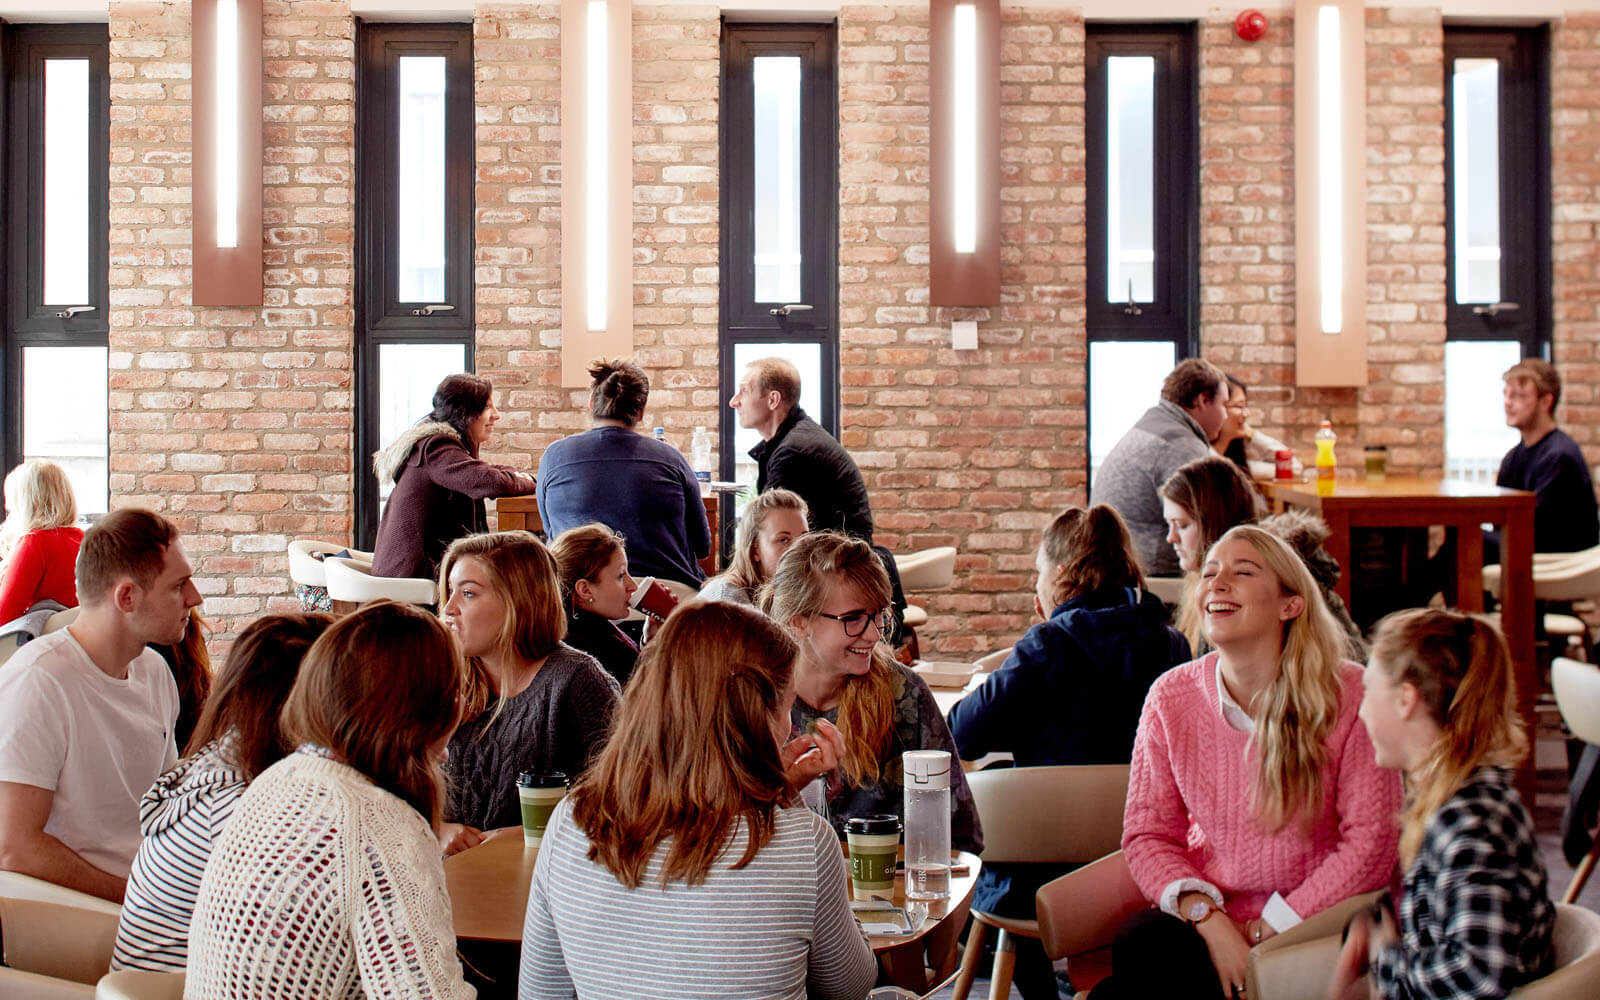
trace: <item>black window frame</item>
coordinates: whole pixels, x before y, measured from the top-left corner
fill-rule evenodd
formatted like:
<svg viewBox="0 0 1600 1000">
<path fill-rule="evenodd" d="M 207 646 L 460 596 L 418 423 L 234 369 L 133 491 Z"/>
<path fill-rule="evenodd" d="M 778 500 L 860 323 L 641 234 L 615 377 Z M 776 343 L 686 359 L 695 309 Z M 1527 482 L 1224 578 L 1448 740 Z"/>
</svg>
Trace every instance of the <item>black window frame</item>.
<svg viewBox="0 0 1600 1000">
<path fill-rule="evenodd" d="M 1194 21 L 1133 23 L 1091 22 L 1085 25 L 1086 285 L 1086 338 L 1088 342 L 1171 342 L 1176 360 L 1199 355 L 1199 214 L 1200 208 L 1198 74 L 1198 26 Z M 1153 56 L 1154 60 L 1155 261 L 1154 302 L 1133 304 L 1110 302 L 1104 294 L 1110 262 L 1106 259 L 1108 177 L 1106 60 L 1113 56 Z M 1090 475 L 1089 393 L 1093 384 L 1092 351 L 1085 349 L 1085 474 Z"/>
<path fill-rule="evenodd" d="M 1445 133 L 1444 150 L 1446 339 L 1454 341 L 1519 341 L 1523 357 L 1549 357 L 1553 330 L 1552 269 L 1549 31 L 1547 26 L 1519 27 L 1445 24 L 1443 40 Z M 1500 60 L 1500 139 L 1501 301 L 1518 303 L 1517 310 L 1495 314 L 1476 305 L 1455 303 L 1453 126 L 1454 114 L 1451 74 L 1455 59 L 1492 57 Z"/>
<path fill-rule="evenodd" d="M 0 418 L 4 470 L 8 471 L 23 460 L 23 348 L 33 346 L 108 347 L 109 253 L 109 32 L 107 24 L 29 24 L 0 24 L 0 136 L 6 137 L 0 157 L 0 212 L 7 233 L 0 243 L 0 288 L 7 299 L 0 309 Z M 89 301 L 90 311 L 66 317 L 60 304 L 43 304 L 44 184 L 42 146 L 31 139 L 43 134 L 42 70 L 45 58 L 82 57 L 89 60 L 91 93 L 99 95 L 90 108 L 89 251 Z"/>
<path fill-rule="evenodd" d="M 472 24 L 463 22 L 375 23 L 358 19 L 356 83 L 356 279 L 354 316 L 356 336 L 355 381 L 355 538 L 357 546 L 371 550 L 379 522 L 379 487 L 368 457 L 389 442 L 379 441 L 379 350 L 385 344 L 462 345 L 465 371 L 474 371 L 475 115 Z M 435 304 L 398 300 L 398 186 L 396 169 L 399 137 L 395 114 L 398 58 L 408 55 L 443 55 L 446 59 L 446 247 L 444 303 L 455 308 L 430 314 L 424 307 Z"/>
<path fill-rule="evenodd" d="M 721 35 L 719 142 L 721 178 L 719 198 L 722 223 L 719 293 L 719 389 L 723 402 L 736 392 L 741 372 L 734 368 L 735 347 L 750 344 L 818 344 L 820 351 L 822 413 L 808 414 L 837 438 L 840 421 L 838 131 L 837 23 L 756 23 L 724 18 Z M 747 77 L 749 61 L 763 52 L 795 54 L 804 61 L 800 132 L 808 137 L 803 167 L 802 196 L 809 209 L 803 221 L 802 259 L 819 265 L 802 267 L 802 303 L 813 306 L 812 312 L 774 317 L 769 310 L 788 303 L 754 302 L 754 205 L 743 197 L 753 183 L 754 155 L 748 135 L 730 133 L 730 124 L 752 117 L 753 93 L 730 84 L 730 78 L 742 70 Z M 734 443 L 736 424 L 729 409 L 722 405 L 719 423 L 720 478 L 731 479 L 735 473 Z"/>
</svg>

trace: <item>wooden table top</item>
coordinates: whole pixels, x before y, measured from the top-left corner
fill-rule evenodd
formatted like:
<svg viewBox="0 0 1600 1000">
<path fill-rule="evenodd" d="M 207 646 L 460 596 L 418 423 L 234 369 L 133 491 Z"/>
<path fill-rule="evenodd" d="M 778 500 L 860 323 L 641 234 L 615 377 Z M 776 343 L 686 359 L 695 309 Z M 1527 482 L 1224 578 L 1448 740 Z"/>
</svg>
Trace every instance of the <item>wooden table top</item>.
<svg viewBox="0 0 1600 1000">
<path fill-rule="evenodd" d="M 537 848 L 525 847 L 520 835 L 501 836 L 445 859 L 444 864 L 447 891 L 451 900 L 456 938 L 520 943 Z M 929 902 L 905 900 L 903 876 L 897 876 L 893 897 L 894 904 L 906 907 L 919 929 L 911 935 L 869 937 L 875 954 L 914 944 L 939 924 L 942 919 L 971 899 L 981 870 L 981 861 L 974 855 L 962 851 L 956 863 L 967 866 L 967 874 L 950 876 L 951 895 L 947 899 Z"/>
<path fill-rule="evenodd" d="M 1389 476 L 1382 480 L 1354 479 L 1335 479 L 1330 492 L 1320 493 L 1317 483 L 1297 480 L 1260 480 L 1261 487 L 1273 499 L 1293 499 L 1316 503 L 1350 501 L 1414 500 L 1425 499 L 1456 500 L 1510 499 L 1523 496 L 1532 497 L 1532 493 L 1464 480 L 1435 476 Z"/>
</svg>

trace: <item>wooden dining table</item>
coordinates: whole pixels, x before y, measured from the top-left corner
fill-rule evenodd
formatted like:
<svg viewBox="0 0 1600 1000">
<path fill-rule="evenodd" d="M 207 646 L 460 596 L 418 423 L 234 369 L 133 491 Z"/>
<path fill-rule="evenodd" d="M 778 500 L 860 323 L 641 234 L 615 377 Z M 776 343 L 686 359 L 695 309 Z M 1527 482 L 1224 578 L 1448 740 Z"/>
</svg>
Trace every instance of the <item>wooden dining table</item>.
<svg viewBox="0 0 1600 1000">
<path fill-rule="evenodd" d="M 525 846 L 521 835 L 500 836 L 445 859 L 444 870 L 457 940 L 520 944 L 537 848 Z M 928 956 L 941 963 L 955 960 L 955 942 L 966 919 L 981 868 L 979 857 L 963 851 L 952 860 L 962 873 L 951 875 L 949 897 L 931 902 L 905 900 L 903 875 L 896 878 L 892 902 L 906 908 L 916 930 L 906 935 L 869 935 L 869 942 L 889 981 L 920 993 L 952 971 L 954 967 L 927 969 Z"/>
<path fill-rule="evenodd" d="M 538 533 L 544 530 L 535 495 L 512 497 L 501 497 L 494 500 L 499 530 L 526 530 Z M 708 578 L 720 572 L 719 562 L 720 520 L 721 497 L 729 491 L 725 489 L 708 489 L 702 484 L 702 499 L 710 530 L 710 548 L 708 554 L 697 563 Z"/>
<path fill-rule="evenodd" d="M 1337 479 L 1330 485 L 1292 480 L 1273 480 L 1259 483 L 1276 513 L 1293 506 L 1320 515 L 1331 531 L 1323 547 L 1343 570 L 1336 590 L 1354 614 L 1360 607 L 1361 595 L 1351 589 L 1351 532 L 1356 528 L 1444 526 L 1455 529 L 1455 606 L 1465 611 L 1483 611 L 1483 537 L 1479 526 L 1488 522 L 1501 530 L 1501 626 L 1515 665 L 1519 710 L 1531 733 L 1535 725 L 1534 710 L 1540 682 L 1535 655 L 1535 606 L 1532 575 L 1535 497 L 1533 493 L 1438 476 L 1392 476 L 1381 480 Z M 1535 766 L 1530 754 L 1518 770 L 1517 787 L 1525 802 L 1534 802 Z"/>
</svg>

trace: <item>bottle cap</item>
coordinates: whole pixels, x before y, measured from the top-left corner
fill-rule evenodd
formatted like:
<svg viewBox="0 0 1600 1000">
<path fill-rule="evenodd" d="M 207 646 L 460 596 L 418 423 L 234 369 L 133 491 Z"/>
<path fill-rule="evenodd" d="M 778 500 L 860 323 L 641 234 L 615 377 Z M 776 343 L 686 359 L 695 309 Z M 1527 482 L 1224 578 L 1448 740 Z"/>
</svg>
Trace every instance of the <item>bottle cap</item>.
<svg viewBox="0 0 1600 1000">
<path fill-rule="evenodd" d="M 899 817 L 892 815 L 873 815 L 848 818 L 845 824 L 847 834 L 851 833 L 871 836 L 897 834 L 901 831 L 901 823 Z"/>
<path fill-rule="evenodd" d="M 927 750 L 903 752 L 903 763 L 905 786 L 909 789 L 930 790 L 950 787 L 951 756 L 947 751 Z"/>
<path fill-rule="evenodd" d="M 520 787 L 537 788 L 565 788 L 568 784 L 568 776 L 562 772 L 535 772 L 523 771 L 518 776 L 517 783 Z"/>
</svg>

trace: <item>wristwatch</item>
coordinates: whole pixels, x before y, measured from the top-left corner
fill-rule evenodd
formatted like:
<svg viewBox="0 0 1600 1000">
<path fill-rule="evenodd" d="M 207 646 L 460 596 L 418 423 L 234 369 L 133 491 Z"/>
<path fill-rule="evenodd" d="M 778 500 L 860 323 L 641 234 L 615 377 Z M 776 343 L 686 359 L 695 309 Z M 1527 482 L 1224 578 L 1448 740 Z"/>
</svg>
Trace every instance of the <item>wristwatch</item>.
<svg viewBox="0 0 1600 1000">
<path fill-rule="evenodd" d="M 1201 899 L 1190 905 L 1185 916 L 1186 921 L 1192 925 L 1197 926 L 1218 912 L 1222 912 L 1221 908 L 1209 900 Z"/>
</svg>

